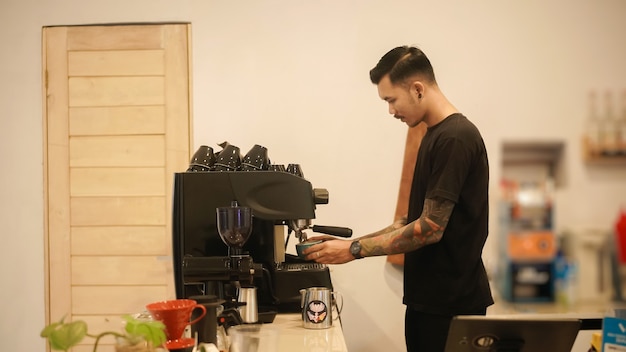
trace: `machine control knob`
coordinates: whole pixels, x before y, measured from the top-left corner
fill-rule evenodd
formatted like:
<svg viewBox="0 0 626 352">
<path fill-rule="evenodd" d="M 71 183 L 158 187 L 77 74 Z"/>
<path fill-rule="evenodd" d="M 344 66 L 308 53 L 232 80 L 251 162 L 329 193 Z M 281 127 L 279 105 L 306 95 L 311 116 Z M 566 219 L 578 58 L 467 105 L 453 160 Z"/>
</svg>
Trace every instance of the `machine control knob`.
<svg viewBox="0 0 626 352">
<path fill-rule="evenodd" d="M 328 204 L 329 202 L 329 193 L 327 189 L 319 188 L 314 188 L 313 191 L 314 204 Z"/>
</svg>

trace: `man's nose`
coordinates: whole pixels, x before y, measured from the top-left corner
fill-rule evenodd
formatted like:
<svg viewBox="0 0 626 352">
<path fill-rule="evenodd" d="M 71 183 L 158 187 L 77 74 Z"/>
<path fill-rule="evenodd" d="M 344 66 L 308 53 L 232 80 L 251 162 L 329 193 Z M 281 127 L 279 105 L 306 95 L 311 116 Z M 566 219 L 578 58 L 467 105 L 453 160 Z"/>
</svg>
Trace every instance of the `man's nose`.
<svg viewBox="0 0 626 352">
<path fill-rule="evenodd" d="M 395 109 L 392 105 L 393 104 L 389 104 L 389 114 L 394 115 L 396 114 L 396 110 Z"/>
</svg>

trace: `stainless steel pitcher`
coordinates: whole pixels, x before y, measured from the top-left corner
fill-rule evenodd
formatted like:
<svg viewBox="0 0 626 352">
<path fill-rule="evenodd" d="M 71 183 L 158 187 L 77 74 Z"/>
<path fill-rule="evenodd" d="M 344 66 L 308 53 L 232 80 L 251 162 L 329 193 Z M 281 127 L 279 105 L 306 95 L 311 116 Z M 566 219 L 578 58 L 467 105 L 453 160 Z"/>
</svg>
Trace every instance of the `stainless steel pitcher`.
<svg viewBox="0 0 626 352">
<path fill-rule="evenodd" d="M 238 290 L 238 302 L 247 303 L 239 308 L 239 310 L 243 323 L 254 323 L 258 322 L 257 290 L 257 287 L 240 287 Z"/>
<path fill-rule="evenodd" d="M 331 292 L 330 288 L 322 287 L 313 287 L 305 289 L 301 289 L 301 303 L 303 324 L 304 328 L 311 329 L 323 329 L 331 327 L 334 319 L 339 318 L 343 304 L 342 296 L 336 292 Z M 337 316 L 333 318 L 333 309 L 336 310 Z M 336 304 L 339 300 L 340 305 Z"/>
</svg>

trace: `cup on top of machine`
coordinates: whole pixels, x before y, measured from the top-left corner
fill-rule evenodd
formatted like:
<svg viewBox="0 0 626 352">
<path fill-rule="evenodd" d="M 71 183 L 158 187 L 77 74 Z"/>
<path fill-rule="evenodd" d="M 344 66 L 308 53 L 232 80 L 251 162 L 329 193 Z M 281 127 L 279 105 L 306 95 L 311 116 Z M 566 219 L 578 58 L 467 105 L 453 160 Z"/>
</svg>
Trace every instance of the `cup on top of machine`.
<svg viewBox="0 0 626 352">
<path fill-rule="evenodd" d="M 205 145 L 201 145 L 194 154 L 191 158 L 188 171 L 211 171 L 213 168 L 216 161 L 216 157 L 214 153 L 213 148 Z"/>
<path fill-rule="evenodd" d="M 274 164 L 270 165 L 270 171 L 282 172 L 286 172 L 286 168 L 285 168 L 284 164 Z"/>
<path fill-rule="evenodd" d="M 292 164 L 288 164 L 286 171 L 286 172 L 300 177 L 304 177 L 301 167 L 299 164 L 291 163 Z"/>
<path fill-rule="evenodd" d="M 239 147 L 229 144 L 225 144 L 225 145 L 218 155 L 215 162 L 215 171 L 235 171 L 239 169 L 241 165 L 241 156 Z"/>
<path fill-rule="evenodd" d="M 242 159 L 241 168 L 242 171 L 255 171 L 268 170 L 270 165 L 267 148 L 261 145 L 255 144 L 246 154 Z"/>
</svg>

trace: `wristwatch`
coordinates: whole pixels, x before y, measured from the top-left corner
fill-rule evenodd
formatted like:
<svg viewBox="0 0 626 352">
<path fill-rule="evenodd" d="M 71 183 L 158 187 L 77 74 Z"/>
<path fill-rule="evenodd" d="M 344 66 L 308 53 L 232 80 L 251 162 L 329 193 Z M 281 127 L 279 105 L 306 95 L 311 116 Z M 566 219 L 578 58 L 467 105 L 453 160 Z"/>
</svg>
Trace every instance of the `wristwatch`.
<svg viewBox="0 0 626 352">
<path fill-rule="evenodd" d="M 359 240 L 356 240 L 352 242 L 350 246 L 350 252 L 355 259 L 359 259 L 363 258 L 360 253 L 362 248 L 360 243 Z"/>
</svg>

